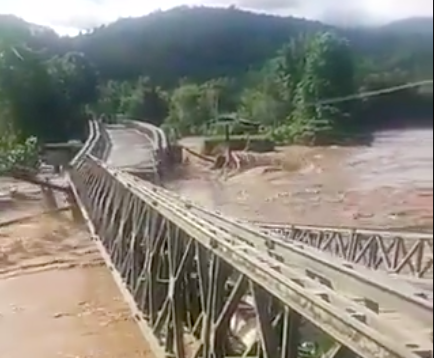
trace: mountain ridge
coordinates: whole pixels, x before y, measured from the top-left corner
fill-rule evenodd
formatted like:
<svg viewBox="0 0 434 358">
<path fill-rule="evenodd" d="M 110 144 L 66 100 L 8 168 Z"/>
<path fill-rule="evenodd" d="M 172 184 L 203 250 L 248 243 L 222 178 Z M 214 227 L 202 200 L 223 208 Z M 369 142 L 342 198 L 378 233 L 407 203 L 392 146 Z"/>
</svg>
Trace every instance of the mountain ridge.
<svg viewBox="0 0 434 358">
<path fill-rule="evenodd" d="M 295 17 L 283 17 L 266 14 L 260 14 L 234 8 L 188 7 L 184 6 L 165 11 L 158 11 L 142 17 L 120 19 L 108 25 L 103 25 L 85 33 L 74 37 L 61 37 L 48 30 L 32 33 L 31 41 L 38 47 L 45 46 L 54 54 L 74 51 L 84 53 L 97 67 L 103 79 L 132 80 L 140 76 L 152 77 L 156 83 L 166 86 L 175 84 L 185 77 L 197 81 L 205 81 L 212 78 L 237 76 L 251 68 L 258 68 L 271 57 L 291 38 L 320 31 L 334 31 L 348 39 L 354 50 L 355 56 L 365 57 L 380 70 L 404 69 L 411 72 L 410 77 L 416 79 L 432 76 L 432 54 L 433 46 L 432 33 L 418 31 L 414 30 L 421 21 L 426 25 L 426 19 L 409 18 L 405 21 L 400 20 L 381 27 L 370 27 L 344 28 Z M 20 22 L 15 19 L 15 25 L 6 25 L 0 16 L 0 29 L 9 26 L 9 33 L 31 26 L 24 21 Z"/>
<path fill-rule="evenodd" d="M 51 33 L 56 33 L 52 28 L 44 26 L 29 22 L 17 16 L 8 14 L 0 14 L 0 31 L 9 30 L 22 30 L 27 29 L 33 34 L 46 32 Z"/>
<path fill-rule="evenodd" d="M 382 26 L 383 30 L 400 32 L 403 33 L 426 34 L 433 35 L 433 17 L 410 17 L 403 19 L 394 21 Z"/>
<path fill-rule="evenodd" d="M 225 7 L 187 6 L 180 6 L 164 11 L 155 11 L 146 15 L 134 17 L 123 17 L 108 23 L 89 29 L 82 29 L 79 34 L 70 37 L 77 37 L 103 27 L 109 27 L 119 22 L 139 20 L 141 21 L 149 19 L 156 15 L 164 13 L 170 13 L 174 11 L 180 11 L 184 10 L 189 11 L 196 9 L 225 10 L 233 10 L 247 13 L 252 15 L 284 19 L 288 21 L 292 21 L 309 22 L 339 28 L 347 28 L 347 26 L 342 26 L 338 24 L 320 20 L 322 19 L 315 20 L 294 16 L 280 16 L 278 15 L 239 9 L 234 7 Z M 350 27 L 353 29 L 367 29 L 374 28 L 413 32 L 424 32 L 432 34 L 433 30 L 433 16 L 408 16 L 410 17 L 391 21 L 385 24 L 379 25 L 357 25 Z M 57 34 L 53 27 L 41 25 L 27 21 L 18 16 L 10 14 L 0 14 L 0 29 L 5 26 L 9 25 L 27 27 L 32 30 L 38 32 L 44 31 L 56 33 L 60 38 L 64 36 Z"/>
</svg>

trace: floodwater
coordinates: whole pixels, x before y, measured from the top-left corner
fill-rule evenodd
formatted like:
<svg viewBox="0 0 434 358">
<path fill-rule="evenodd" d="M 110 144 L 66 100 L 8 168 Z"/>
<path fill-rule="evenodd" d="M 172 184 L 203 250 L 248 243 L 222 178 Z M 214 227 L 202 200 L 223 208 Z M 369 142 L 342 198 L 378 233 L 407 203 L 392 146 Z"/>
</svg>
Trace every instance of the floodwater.
<svg viewBox="0 0 434 358">
<path fill-rule="evenodd" d="M 358 180 L 354 184 L 356 188 L 362 188 L 366 189 L 384 186 L 395 187 L 409 187 L 425 189 L 433 189 L 433 130 L 420 129 L 418 130 L 406 130 L 388 131 L 377 133 L 374 143 L 371 147 L 358 149 L 350 157 L 347 163 L 358 176 Z"/>
<path fill-rule="evenodd" d="M 12 278 L 0 281 L 0 349 L 2 358 L 146 358 L 146 352 L 137 328 L 131 320 L 129 311 L 118 292 L 107 271 L 103 266 L 92 268 L 78 268 L 66 270 L 49 271 Z"/>
<path fill-rule="evenodd" d="M 169 187 L 205 206 L 239 217 L 249 220 L 269 222 L 283 222 L 310 225 L 363 227 L 370 228 L 421 229 L 431 231 L 433 220 L 433 130 L 402 130 L 377 133 L 371 147 L 325 147 L 321 148 L 289 147 L 279 148 L 279 153 L 259 155 L 262 159 L 255 159 L 256 167 L 247 167 L 238 174 L 228 178 L 217 178 L 196 165 L 191 165 L 188 172 L 179 180 L 169 183 Z M 183 144 L 197 149 L 201 144 L 191 138 Z M 281 163 L 279 171 L 269 167 L 275 166 L 276 160 Z"/>
<path fill-rule="evenodd" d="M 351 184 L 358 189 L 371 189 L 379 187 L 410 187 L 428 189 L 433 189 L 433 129 L 407 129 L 386 131 L 376 133 L 372 145 L 368 147 L 348 148 L 321 148 L 322 155 L 327 161 L 327 157 L 335 157 L 337 151 L 346 158 L 342 166 L 354 177 Z M 196 150 L 201 147 L 202 138 L 190 137 L 182 140 L 182 144 Z"/>
<path fill-rule="evenodd" d="M 131 317 L 130 312 L 102 259 L 85 230 L 73 224 L 68 216 L 60 215 L 55 218 L 46 215 L 18 224 L 0 227 L 0 358 L 149 358 L 153 357 L 137 326 Z"/>
</svg>

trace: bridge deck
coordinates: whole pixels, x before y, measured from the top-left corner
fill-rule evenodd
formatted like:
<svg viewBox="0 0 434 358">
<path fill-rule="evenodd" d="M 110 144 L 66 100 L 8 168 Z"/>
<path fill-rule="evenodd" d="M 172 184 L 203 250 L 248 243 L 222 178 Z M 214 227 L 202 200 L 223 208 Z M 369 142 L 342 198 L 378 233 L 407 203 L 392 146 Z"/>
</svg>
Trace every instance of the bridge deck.
<svg viewBox="0 0 434 358">
<path fill-rule="evenodd" d="M 112 144 L 107 163 L 109 165 L 130 172 L 144 172 L 153 170 L 154 166 L 154 160 L 152 150 L 152 144 L 148 138 L 137 130 L 121 125 L 112 125 L 107 127 L 107 131 Z"/>
</svg>

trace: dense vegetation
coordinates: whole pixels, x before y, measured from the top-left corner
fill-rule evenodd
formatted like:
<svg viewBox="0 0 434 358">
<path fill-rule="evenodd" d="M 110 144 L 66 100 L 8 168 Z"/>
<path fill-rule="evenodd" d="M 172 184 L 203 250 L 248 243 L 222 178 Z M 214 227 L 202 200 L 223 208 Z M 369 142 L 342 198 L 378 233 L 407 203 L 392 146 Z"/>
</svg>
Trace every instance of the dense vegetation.
<svg viewBox="0 0 434 358">
<path fill-rule="evenodd" d="M 0 17 L 0 128 L 2 135 L 1 147 L 11 146 L 11 137 L 21 143 L 31 136 L 36 136 L 41 142 L 66 140 L 83 136 L 84 123 L 90 113 L 111 115 L 123 114 L 164 126 L 173 135 L 220 132 L 221 126 L 212 125 L 215 120 L 222 117 L 238 118 L 259 123 L 260 127 L 245 126 L 238 120 L 232 129 L 236 133 L 260 130 L 279 141 L 313 143 L 352 139 L 367 129 L 398 125 L 399 120 L 409 116 L 413 123 L 419 118 L 432 122 L 432 89 L 413 88 L 371 99 L 324 104 L 323 99 L 343 97 L 354 93 L 388 87 L 432 77 L 433 50 L 432 19 L 413 19 L 374 29 L 342 29 L 306 20 L 254 14 L 235 9 L 181 8 L 135 19 L 124 19 L 73 38 L 59 37 L 51 30 L 30 24 L 13 17 Z"/>
<path fill-rule="evenodd" d="M 37 52 L 23 43 L 3 38 L 0 49 L 0 174 L 8 171 L 16 164 L 35 166 L 37 162 L 38 142 L 62 141 L 82 136 L 87 123 L 86 106 L 97 99 L 97 77 L 94 69 L 82 54 L 71 53 L 61 56 L 48 57 L 44 52 Z"/>
</svg>

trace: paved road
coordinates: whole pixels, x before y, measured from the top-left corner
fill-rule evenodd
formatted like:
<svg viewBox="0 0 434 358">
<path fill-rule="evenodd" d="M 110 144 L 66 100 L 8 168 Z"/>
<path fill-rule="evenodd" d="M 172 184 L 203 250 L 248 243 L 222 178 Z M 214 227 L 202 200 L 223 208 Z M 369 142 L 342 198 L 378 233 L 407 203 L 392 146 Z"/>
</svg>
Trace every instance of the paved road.
<svg viewBox="0 0 434 358">
<path fill-rule="evenodd" d="M 147 171 L 151 168 L 153 168 L 154 162 L 152 152 L 152 144 L 145 135 L 134 129 L 128 128 L 122 125 L 109 125 L 107 129 L 112 145 L 112 147 L 107 162 L 110 166 L 114 166 L 127 171 L 135 171 L 133 172 Z"/>
</svg>

